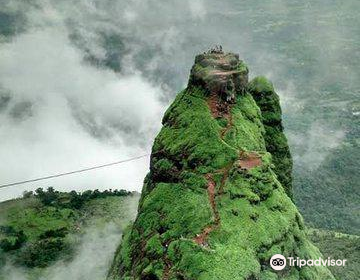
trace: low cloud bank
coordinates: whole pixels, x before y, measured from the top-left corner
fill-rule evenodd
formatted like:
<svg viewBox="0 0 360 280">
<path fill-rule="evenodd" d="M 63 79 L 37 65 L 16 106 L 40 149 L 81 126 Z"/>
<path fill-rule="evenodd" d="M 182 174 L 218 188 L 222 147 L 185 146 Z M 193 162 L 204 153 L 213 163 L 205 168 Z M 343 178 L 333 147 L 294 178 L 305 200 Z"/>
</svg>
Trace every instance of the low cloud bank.
<svg viewBox="0 0 360 280">
<path fill-rule="evenodd" d="M 96 228 L 89 228 L 84 235 L 80 237 L 80 244 L 73 259 L 69 262 L 59 261 L 45 269 L 39 280 L 62 280 L 66 279 L 81 280 L 101 280 L 105 279 L 109 268 L 113 259 L 115 251 L 121 240 L 121 230 L 118 225 L 109 222 L 105 227 L 100 229 Z M 27 272 L 23 269 L 9 265 L 4 267 L 2 272 L 6 277 L 7 280 L 29 280 Z"/>
</svg>

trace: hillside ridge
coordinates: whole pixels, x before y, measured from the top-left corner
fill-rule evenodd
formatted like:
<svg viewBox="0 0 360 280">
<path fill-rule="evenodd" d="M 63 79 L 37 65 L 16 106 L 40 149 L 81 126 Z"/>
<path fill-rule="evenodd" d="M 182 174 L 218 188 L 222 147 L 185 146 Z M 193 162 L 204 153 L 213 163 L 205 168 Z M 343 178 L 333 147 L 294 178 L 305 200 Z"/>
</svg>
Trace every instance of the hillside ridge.
<svg viewBox="0 0 360 280">
<path fill-rule="evenodd" d="M 196 56 L 187 88 L 179 93 L 163 117 L 163 127 L 153 143 L 149 174 L 145 178 L 136 221 L 128 230 L 118 250 L 109 274 L 109 279 L 215 279 L 335 279 L 325 267 L 291 267 L 279 273 L 271 269 L 268 262 L 273 254 L 280 253 L 286 256 L 305 258 L 317 258 L 322 255 L 307 238 L 302 218 L 292 201 L 291 174 L 291 157 L 281 123 L 281 112 L 278 98 L 271 83 L 263 77 L 248 81 L 248 68 L 238 55 L 215 49 Z"/>
</svg>

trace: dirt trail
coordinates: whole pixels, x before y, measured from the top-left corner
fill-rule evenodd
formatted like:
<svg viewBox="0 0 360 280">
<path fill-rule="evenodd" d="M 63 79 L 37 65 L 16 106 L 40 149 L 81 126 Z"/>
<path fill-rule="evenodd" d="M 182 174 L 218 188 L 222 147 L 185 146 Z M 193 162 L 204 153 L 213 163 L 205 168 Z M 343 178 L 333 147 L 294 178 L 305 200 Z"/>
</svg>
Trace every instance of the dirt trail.
<svg viewBox="0 0 360 280">
<path fill-rule="evenodd" d="M 213 178 L 213 174 L 209 173 L 205 175 L 208 185 L 207 189 L 209 201 L 213 212 L 214 219 L 214 223 L 204 228 L 201 234 L 199 234 L 192 240 L 200 245 L 207 246 L 207 239 L 209 235 L 212 231 L 220 226 L 220 216 L 216 204 L 216 194 L 221 195 L 224 190 L 224 186 L 228 177 L 229 171 L 234 163 L 232 162 L 226 166 L 216 171 L 215 174 L 223 174 L 220 186 L 218 192 L 216 189 L 216 183 Z M 230 113 L 231 108 L 230 104 L 219 100 L 219 96 L 215 92 L 210 94 L 207 102 L 212 115 L 215 118 L 224 117 L 227 121 L 226 127 L 221 130 L 220 135 L 221 139 L 223 139 L 226 133 L 230 130 L 233 125 L 233 121 L 231 111 Z"/>
<path fill-rule="evenodd" d="M 209 201 L 213 212 L 214 218 L 214 223 L 204 228 L 201 234 L 199 234 L 194 238 L 193 239 L 194 242 L 200 245 L 206 246 L 208 245 L 206 241 L 209 234 L 216 228 L 220 225 L 220 218 L 218 210 L 217 210 L 215 198 L 216 197 L 215 192 L 216 194 L 216 184 L 213 178 L 213 174 L 206 174 L 205 177 L 207 179 L 208 183 L 208 189 L 207 187 Z"/>
<path fill-rule="evenodd" d="M 219 223 L 220 220 L 218 211 L 217 211 L 215 198 L 216 188 L 216 184 L 213 178 L 212 174 L 208 174 L 204 177 L 207 179 L 208 183 L 208 189 L 207 187 L 209 199 L 211 207 L 212 208 L 215 220 L 215 223 Z"/>
<path fill-rule="evenodd" d="M 241 169 L 249 170 L 250 169 L 261 165 L 262 163 L 261 157 L 256 153 L 254 152 L 250 152 L 250 153 L 243 154 L 245 153 L 240 153 L 240 159 L 238 162 Z"/>
<path fill-rule="evenodd" d="M 219 95 L 215 90 L 214 92 L 212 92 L 207 100 L 207 103 L 211 112 L 212 116 L 215 118 L 223 117 L 227 119 L 230 117 L 230 113 L 231 103 L 228 102 L 221 99 Z"/>
<path fill-rule="evenodd" d="M 193 238 L 193 241 L 200 245 L 204 246 L 208 246 L 207 239 L 210 233 L 214 230 L 220 226 L 220 216 L 216 204 L 216 195 L 222 195 L 224 191 L 224 187 L 228 177 L 230 169 L 232 168 L 235 162 L 232 162 L 224 167 L 214 172 L 214 174 L 223 174 L 219 188 L 217 193 L 216 188 L 216 183 L 213 178 L 213 174 L 210 173 L 206 174 L 205 177 L 207 181 L 207 189 L 209 201 L 213 212 L 214 219 L 214 223 L 205 227 L 202 232 L 202 233 Z M 231 104 L 227 103 L 224 103 L 219 100 L 219 96 L 215 93 L 211 93 L 209 98 L 207 102 L 212 115 L 215 119 L 221 117 L 226 119 L 227 123 L 226 127 L 221 130 L 220 136 L 223 141 L 226 134 L 233 126 L 233 118 L 231 112 Z M 246 153 L 241 151 L 239 155 L 239 159 L 237 162 L 240 168 L 243 169 L 248 170 L 254 167 L 262 165 L 261 157 L 257 153 L 253 152 Z"/>
<path fill-rule="evenodd" d="M 207 103 L 211 112 L 212 116 L 215 118 L 221 117 L 218 107 L 218 97 L 216 93 L 211 93 L 207 101 Z"/>
<path fill-rule="evenodd" d="M 208 245 L 207 240 L 210 233 L 214 230 L 220 226 L 220 216 L 216 204 L 216 194 L 221 195 L 223 192 L 225 183 L 228 177 L 229 171 L 235 162 L 231 162 L 225 167 L 215 171 L 215 174 L 223 174 L 220 186 L 218 192 L 216 189 L 216 183 L 213 178 L 213 174 L 209 173 L 205 175 L 207 182 L 207 189 L 209 202 L 212 210 L 214 219 L 214 223 L 205 227 L 201 233 L 196 235 L 192 240 L 199 245 L 207 247 Z M 227 121 L 226 127 L 221 130 L 220 135 L 221 139 L 223 139 L 225 135 L 230 129 L 233 125 L 232 115 L 230 114 L 231 105 L 227 103 L 221 103 L 218 96 L 216 93 L 212 93 L 209 98 L 207 102 L 212 115 L 215 118 L 224 117 Z M 164 258 L 165 266 L 163 275 L 162 280 L 168 280 L 170 276 L 170 272 L 172 265 L 170 261 L 166 258 Z"/>
<path fill-rule="evenodd" d="M 214 71 L 210 71 L 211 76 L 212 75 L 219 76 L 225 76 L 223 77 L 229 76 L 231 75 L 240 73 L 240 71 L 238 70 L 231 70 L 233 71 L 225 70 L 212 70 Z M 229 65 L 224 65 L 229 67 L 231 66 Z"/>
<path fill-rule="evenodd" d="M 220 135 L 221 139 L 224 139 L 225 134 L 230 130 L 233 125 L 233 120 L 231 112 L 231 104 L 220 100 L 218 94 L 214 92 L 210 94 L 210 95 L 207 102 L 208 105 L 212 115 L 215 119 L 218 118 L 224 118 L 228 121 L 226 127 L 221 130 Z"/>
</svg>

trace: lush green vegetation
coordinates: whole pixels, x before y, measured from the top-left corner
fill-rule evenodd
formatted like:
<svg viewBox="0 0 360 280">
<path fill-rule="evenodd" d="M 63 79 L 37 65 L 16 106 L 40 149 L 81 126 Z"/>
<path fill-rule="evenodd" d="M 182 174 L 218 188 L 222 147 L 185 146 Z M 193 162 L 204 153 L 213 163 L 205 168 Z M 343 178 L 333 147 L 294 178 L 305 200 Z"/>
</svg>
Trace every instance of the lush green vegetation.
<svg viewBox="0 0 360 280">
<path fill-rule="evenodd" d="M 282 119 L 282 115 L 279 98 L 275 92 L 272 83 L 264 77 L 255 77 L 248 85 L 248 89 L 254 98 L 261 111 L 261 117 L 265 132 L 264 138 L 266 143 L 266 150 L 271 153 L 274 165 L 274 170 L 277 175 L 278 179 L 284 188 L 289 197 L 293 198 L 292 175 L 292 171 L 293 163 L 288 144 L 288 142 L 283 131 Z"/>
<path fill-rule="evenodd" d="M 360 273 L 360 269 L 359 265 L 360 261 L 360 236 L 344 234 L 336 232 L 330 231 L 311 229 L 308 234 L 312 241 L 320 250 L 325 258 L 330 257 L 336 259 L 347 259 L 347 264 L 343 267 L 339 267 L 335 266 L 329 268 L 335 277 L 340 280 L 354 280 L 359 278 Z"/>
<path fill-rule="evenodd" d="M 38 279 L 44 269 L 53 263 L 55 259 L 61 259 L 67 262 L 71 261 L 73 253 L 77 250 L 77 236 L 83 234 L 90 227 L 98 228 L 113 222 L 122 227 L 128 222 L 129 218 L 134 216 L 136 209 L 136 203 L 137 195 L 117 196 L 111 195 L 105 197 L 102 192 L 101 198 L 94 198 L 85 202 L 81 210 L 78 209 L 74 210 L 77 217 L 76 228 L 72 222 L 69 231 L 60 228 L 57 230 L 52 229 L 57 222 L 59 225 L 61 220 L 66 221 L 67 217 L 62 218 L 51 216 L 45 217 L 43 224 L 46 226 L 39 231 L 39 236 L 28 251 L 26 258 L 17 263 L 17 267 L 25 267 L 30 279 Z M 360 272 L 357 265 L 360 260 L 359 249 L 360 240 L 358 236 L 349 235 L 312 229 L 307 233 L 311 240 L 320 250 L 325 258 L 329 257 L 348 259 L 347 265 L 344 268 L 330 267 L 330 269 L 338 280 L 355 280 Z M 38 198 L 30 197 L 27 193 L 26 198 L 0 203 L 1 217 L 0 235 L 2 250 L 0 260 L 0 279 L 7 280 L 6 275 L 1 274 L 1 267 L 7 262 L 13 262 L 15 257 L 24 244 L 23 240 L 29 242 L 23 231 L 17 231 L 4 222 L 4 217 L 9 217 L 11 213 L 18 213 L 11 219 L 16 219 L 22 215 L 18 212 L 26 211 L 28 214 L 32 209 L 37 210 L 45 207 L 39 203 Z M 153 254 L 158 256 L 161 255 L 163 248 L 159 242 L 159 235 L 155 235 L 149 241 L 146 248 Z M 256 195 L 233 189 L 232 195 L 244 196 L 251 201 L 260 201 Z M 35 217 L 30 215 L 27 224 L 22 221 L 21 226 L 27 233 L 34 224 L 40 225 L 37 221 L 32 225 L 29 220 Z M 42 267 L 26 268 L 28 262 L 35 263 Z M 60 248 L 65 239 L 68 248 L 62 248 L 61 253 L 54 249 Z M 13 242 L 10 248 L 6 249 L 5 243 L 12 238 Z M 255 219 L 259 217 L 255 212 L 251 217 Z M 130 207 L 126 206 L 129 200 L 133 200 Z M 207 203 L 206 199 L 202 198 L 205 205 Z M 45 241 L 51 243 L 44 246 Z M 121 250 L 129 250 L 122 246 Z M 239 210 L 233 213 L 239 215 Z M 131 259 L 126 260 L 131 264 Z M 66 193 L 61 193 L 61 195 L 66 195 Z M 123 244 L 127 244 L 125 239 Z M 123 255 L 128 255 L 124 251 Z M 126 238 L 130 236 L 126 234 Z"/>
<path fill-rule="evenodd" d="M 313 227 L 328 229 L 360 235 L 360 213 L 359 204 L 360 190 L 359 186 L 360 176 L 358 169 L 358 164 L 360 161 L 360 143 L 359 139 L 360 131 L 360 118 L 355 113 L 360 111 L 360 102 L 352 102 L 347 105 L 345 110 L 338 116 L 338 122 L 343 128 L 345 132 L 344 138 L 339 146 L 331 150 L 321 163 L 316 169 L 312 170 L 305 168 L 298 168 L 295 178 L 295 185 L 299 186 L 296 191 L 295 200 L 302 212 L 306 221 Z M 330 114 L 329 109 L 325 111 Z"/>
<path fill-rule="evenodd" d="M 0 279 L 6 279 L 6 275 L 1 275 L 1 267 L 8 264 L 26 268 L 31 276 L 33 272 L 46 267 L 61 259 L 65 261 L 70 261 L 76 251 L 80 241 L 79 237 L 87 231 L 91 226 L 101 227 L 108 223 L 113 222 L 120 227 L 124 227 L 134 215 L 133 205 L 138 198 L 137 194 L 122 190 L 108 190 L 101 192 L 97 190 L 78 193 L 74 191 L 67 193 L 56 191 L 52 188 L 45 190 L 37 189 L 35 193 L 25 193 L 24 198 L 4 202 L 0 204 Z"/>
<path fill-rule="evenodd" d="M 274 253 L 303 258 L 318 258 L 321 253 L 310 242 L 306 235 L 302 218 L 273 171 L 274 166 L 270 153 L 266 150 L 265 131 L 261 112 L 251 94 L 244 88 L 236 92 L 235 102 L 230 105 L 224 101 L 222 96 L 215 96 L 215 105 L 212 89 L 217 87 L 205 87 L 197 81 L 196 86 L 190 83 L 187 89 L 179 94 L 164 116 L 162 130 L 156 138 L 153 147 L 150 172 L 145 180 L 137 218 L 133 226 L 127 233 L 116 255 L 114 264 L 109 275 L 109 279 L 284 279 L 334 279 L 331 274 L 325 267 L 317 267 L 296 269 L 292 267 L 278 275 L 269 267 L 269 259 Z M 224 61 L 220 55 L 219 60 L 214 63 L 214 70 Z M 225 81 L 217 77 L 216 83 Z M 219 117 L 227 120 L 218 121 Z"/>
<path fill-rule="evenodd" d="M 44 206 L 52 206 L 58 209 L 80 209 L 84 204 L 86 202 L 92 199 L 103 198 L 113 196 L 126 196 L 132 194 L 128 191 L 124 190 L 106 190 L 101 192 L 98 190 L 88 190 L 84 192 L 80 193 L 73 191 L 67 193 L 56 191 L 54 188 L 50 187 L 45 191 L 41 188 L 39 188 L 35 191 L 35 195 L 33 192 L 25 192 L 24 195 L 25 198 L 31 197 L 33 196 L 39 199 Z"/>
</svg>

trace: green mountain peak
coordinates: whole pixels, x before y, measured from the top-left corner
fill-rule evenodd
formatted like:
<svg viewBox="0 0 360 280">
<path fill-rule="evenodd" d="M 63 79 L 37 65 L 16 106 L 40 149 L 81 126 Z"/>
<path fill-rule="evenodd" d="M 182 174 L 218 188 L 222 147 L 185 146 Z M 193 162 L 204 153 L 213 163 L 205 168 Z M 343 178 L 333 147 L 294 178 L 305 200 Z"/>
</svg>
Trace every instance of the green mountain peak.
<svg viewBox="0 0 360 280">
<path fill-rule="evenodd" d="M 291 199 L 291 176 L 292 162 L 286 138 L 283 133 L 279 100 L 270 82 L 261 77 L 248 82 L 248 68 L 235 54 L 216 49 L 196 56 L 187 88 L 178 94 L 175 100 L 166 112 L 163 119 L 163 127 L 154 142 L 149 173 L 145 179 L 136 220 L 124 236 L 109 273 L 109 279 L 163 279 L 230 280 L 237 279 L 335 279 L 325 267 L 289 267 L 278 273 L 269 266 L 269 259 L 275 254 L 306 259 L 318 259 L 321 255 L 319 251 L 307 238 L 302 218 Z"/>
</svg>

